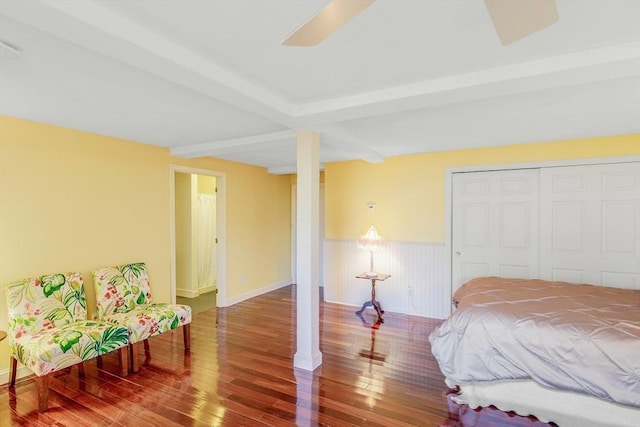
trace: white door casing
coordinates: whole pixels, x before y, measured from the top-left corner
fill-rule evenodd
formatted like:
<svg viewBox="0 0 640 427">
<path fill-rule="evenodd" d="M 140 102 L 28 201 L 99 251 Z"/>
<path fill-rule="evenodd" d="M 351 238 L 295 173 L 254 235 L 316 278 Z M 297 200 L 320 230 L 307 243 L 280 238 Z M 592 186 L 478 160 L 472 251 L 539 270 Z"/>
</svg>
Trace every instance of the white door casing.
<svg viewBox="0 0 640 427">
<path fill-rule="evenodd" d="M 219 308 L 228 306 L 226 283 L 226 173 L 204 169 L 171 164 L 169 170 L 170 196 L 170 267 L 171 273 L 170 284 L 171 290 L 170 295 L 171 301 L 175 303 L 176 297 L 176 241 L 175 194 L 175 179 L 176 173 L 180 173 L 211 176 L 216 177 L 216 186 L 218 190 L 216 194 L 216 227 L 218 243 L 216 248 L 217 286 L 216 304 Z"/>
</svg>

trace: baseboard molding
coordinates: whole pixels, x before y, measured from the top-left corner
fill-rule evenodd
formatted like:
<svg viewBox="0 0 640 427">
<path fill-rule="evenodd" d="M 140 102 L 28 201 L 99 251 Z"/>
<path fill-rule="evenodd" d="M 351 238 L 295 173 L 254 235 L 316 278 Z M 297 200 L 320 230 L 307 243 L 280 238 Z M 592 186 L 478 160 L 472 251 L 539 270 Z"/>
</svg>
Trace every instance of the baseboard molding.
<svg viewBox="0 0 640 427">
<path fill-rule="evenodd" d="M 194 298 L 198 297 L 200 293 L 197 291 L 190 290 L 179 288 L 176 289 L 176 294 L 178 297 L 189 298 Z"/>
<path fill-rule="evenodd" d="M 225 306 L 231 306 L 249 299 L 284 287 L 288 286 L 292 284 L 292 280 L 290 279 L 285 281 L 274 284 L 245 293 L 231 298 L 227 298 Z"/>
<path fill-rule="evenodd" d="M 34 374 L 31 370 L 20 364 L 18 364 L 17 375 L 16 374 L 17 380 L 29 376 Z M 10 371 L 8 367 L 7 369 L 0 370 L 0 386 L 8 384 L 9 380 L 9 375 Z"/>
<path fill-rule="evenodd" d="M 215 284 L 211 284 L 213 285 L 210 285 L 202 287 L 199 288 L 199 295 L 202 295 L 208 293 L 213 292 L 217 290 L 217 285 Z"/>
</svg>

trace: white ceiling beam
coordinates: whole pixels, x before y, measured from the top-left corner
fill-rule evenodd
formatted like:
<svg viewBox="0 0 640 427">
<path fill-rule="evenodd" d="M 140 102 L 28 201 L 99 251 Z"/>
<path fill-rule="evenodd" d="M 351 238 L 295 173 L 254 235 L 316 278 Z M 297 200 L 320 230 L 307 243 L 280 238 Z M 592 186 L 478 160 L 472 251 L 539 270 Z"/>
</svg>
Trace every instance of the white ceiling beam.
<svg viewBox="0 0 640 427">
<path fill-rule="evenodd" d="M 379 163 L 385 161 L 385 156 L 363 143 L 358 139 L 352 136 L 347 132 L 341 129 L 336 125 L 328 125 L 320 128 L 322 132 L 322 144 L 330 145 L 341 149 L 353 152 L 358 157 L 371 163 Z"/>
<path fill-rule="evenodd" d="M 627 42 L 528 62 L 371 91 L 355 95 L 297 104 L 262 86 L 241 78 L 209 59 L 115 13 L 95 2 L 30 1 L 26 2 L 3 2 L 2 14 L 109 57 L 238 108 L 292 129 L 284 132 L 288 135 L 295 134 L 295 128 L 310 128 L 326 133 L 336 147 L 351 150 L 363 159 L 373 162 L 384 161 L 384 156 L 365 143 L 344 132 L 335 123 L 433 106 L 457 103 L 545 89 L 640 75 L 640 41 Z M 176 147 L 171 151 L 179 155 L 195 155 L 225 150 L 240 150 L 249 145 L 272 142 L 273 134 Z"/>
<path fill-rule="evenodd" d="M 640 41 L 633 41 L 547 58 L 495 68 L 429 80 L 341 97 L 321 100 L 297 105 L 294 117 L 315 124 L 332 123 L 369 117 L 438 105 L 444 105 L 500 96 L 615 79 L 640 75 Z"/>
<path fill-rule="evenodd" d="M 284 165 L 280 166 L 268 167 L 268 173 L 276 175 L 290 174 L 294 174 L 297 173 L 297 169 L 296 165 Z M 324 163 L 320 163 L 319 166 L 319 170 L 324 170 Z"/>
<path fill-rule="evenodd" d="M 205 156 L 214 156 L 217 154 L 224 154 L 250 151 L 254 150 L 256 145 L 266 144 L 289 139 L 295 144 L 296 130 L 281 131 L 247 137 L 238 138 L 185 145 L 171 147 L 171 154 L 178 156 L 190 158 Z"/>
</svg>

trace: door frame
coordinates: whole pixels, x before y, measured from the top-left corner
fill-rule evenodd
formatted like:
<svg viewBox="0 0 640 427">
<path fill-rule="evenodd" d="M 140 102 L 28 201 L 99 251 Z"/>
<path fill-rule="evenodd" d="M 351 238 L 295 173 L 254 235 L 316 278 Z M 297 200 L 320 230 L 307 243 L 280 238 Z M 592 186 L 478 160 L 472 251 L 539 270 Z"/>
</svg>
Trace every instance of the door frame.
<svg viewBox="0 0 640 427">
<path fill-rule="evenodd" d="M 515 163 L 511 163 L 488 165 L 480 165 L 461 167 L 445 168 L 445 175 L 445 278 L 444 307 L 449 307 L 450 312 L 453 312 L 452 297 L 452 283 L 453 266 L 452 223 L 453 189 L 452 181 L 454 173 L 475 172 L 482 172 L 515 169 L 537 169 L 551 167 L 574 166 L 601 164 L 619 163 L 640 162 L 640 155 L 631 155 L 629 156 L 591 158 Z"/>
<path fill-rule="evenodd" d="M 218 241 L 216 248 L 217 286 L 216 307 L 227 307 L 227 297 L 226 256 L 227 252 L 226 245 L 226 173 L 212 170 L 189 167 L 180 165 L 170 164 L 170 172 L 169 176 L 170 184 L 170 298 L 174 304 L 176 300 L 176 232 L 175 203 L 175 173 L 184 173 L 194 175 L 202 175 L 215 177 L 217 190 L 216 199 L 216 230 Z"/>
</svg>

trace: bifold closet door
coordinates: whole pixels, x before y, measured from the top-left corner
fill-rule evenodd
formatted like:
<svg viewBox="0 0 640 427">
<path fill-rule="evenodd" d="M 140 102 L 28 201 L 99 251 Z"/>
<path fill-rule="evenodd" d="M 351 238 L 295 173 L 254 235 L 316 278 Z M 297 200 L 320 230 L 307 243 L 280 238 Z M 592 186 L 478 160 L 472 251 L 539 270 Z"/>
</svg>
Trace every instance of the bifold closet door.
<svg viewBox="0 0 640 427">
<path fill-rule="evenodd" d="M 540 247 L 540 273 L 542 279 L 640 289 L 640 162 L 629 163 L 543 168 L 540 173 L 540 220 L 541 224 Z"/>
<path fill-rule="evenodd" d="M 472 278 L 492 275 L 505 277 L 538 278 L 539 255 L 538 238 L 539 220 L 539 169 L 521 169 L 496 171 L 457 173 L 452 174 L 452 293 L 464 283 Z"/>
</svg>

